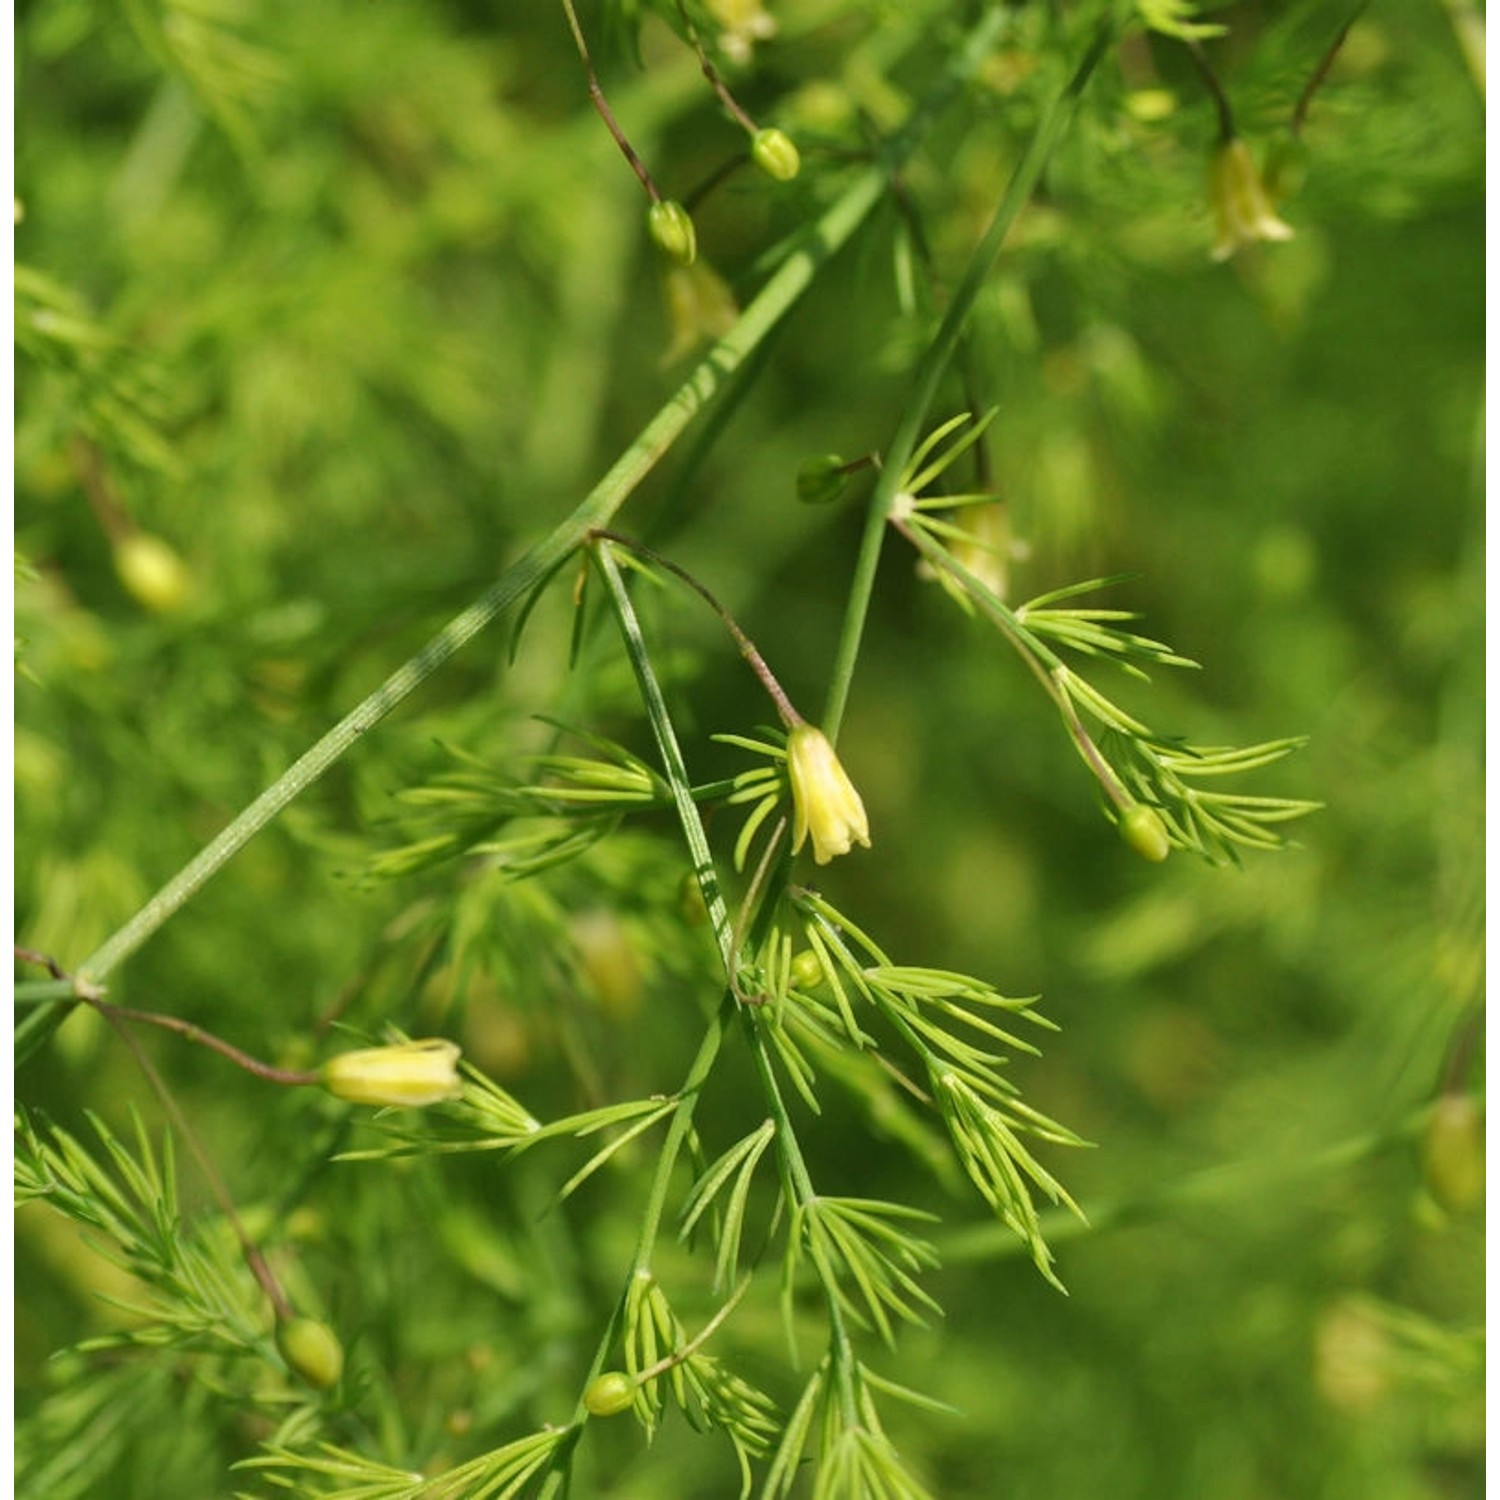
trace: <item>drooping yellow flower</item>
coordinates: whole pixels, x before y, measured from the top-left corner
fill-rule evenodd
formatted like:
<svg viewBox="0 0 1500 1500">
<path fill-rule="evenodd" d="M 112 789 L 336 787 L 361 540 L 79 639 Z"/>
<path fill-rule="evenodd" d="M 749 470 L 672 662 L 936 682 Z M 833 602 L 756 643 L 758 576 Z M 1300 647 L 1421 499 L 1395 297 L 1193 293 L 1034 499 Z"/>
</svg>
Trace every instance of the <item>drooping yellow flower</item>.
<svg viewBox="0 0 1500 1500">
<path fill-rule="evenodd" d="M 868 820 L 861 800 L 825 734 L 813 725 L 802 723 L 791 729 L 787 742 L 787 764 L 794 806 L 793 851 L 800 851 L 810 832 L 816 863 L 827 864 L 833 857 L 848 853 L 855 842 L 870 847 Z"/>
<path fill-rule="evenodd" d="M 1214 260 L 1225 260 L 1242 246 L 1257 241 L 1285 241 L 1292 238 L 1295 231 L 1277 216 L 1248 146 L 1236 136 L 1220 145 L 1210 162 L 1209 193 L 1215 219 L 1217 238 L 1212 253 Z"/>
<path fill-rule="evenodd" d="M 322 1067 L 321 1084 L 334 1096 L 356 1103 L 378 1106 L 420 1107 L 457 1098 L 462 1088 L 456 1065 L 461 1051 L 457 1045 L 445 1039 L 426 1039 L 345 1053 L 331 1059 Z"/>
</svg>

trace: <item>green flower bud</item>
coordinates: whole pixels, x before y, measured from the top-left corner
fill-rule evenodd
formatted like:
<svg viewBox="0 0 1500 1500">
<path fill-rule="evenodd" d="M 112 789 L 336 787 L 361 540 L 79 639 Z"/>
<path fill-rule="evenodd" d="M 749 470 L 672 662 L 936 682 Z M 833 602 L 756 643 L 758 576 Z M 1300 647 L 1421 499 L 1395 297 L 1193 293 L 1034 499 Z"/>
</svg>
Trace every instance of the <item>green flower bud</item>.
<svg viewBox="0 0 1500 1500">
<path fill-rule="evenodd" d="M 309 1318 L 293 1318 L 277 1325 L 275 1336 L 277 1348 L 290 1369 L 308 1384 L 318 1389 L 328 1389 L 339 1381 L 343 1366 L 343 1351 L 339 1338 L 325 1325 Z"/>
<path fill-rule="evenodd" d="M 608 1417 L 622 1413 L 630 1408 L 634 1401 L 636 1385 L 625 1372 L 611 1371 L 599 1375 L 591 1381 L 584 1394 L 584 1405 L 593 1416 Z"/>
<path fill-rule="evenodd" d="M 821 984 L 824 977 L 822 965 L 816 952 L 811 949 L 804 949 L 795 956 L 791 965 L 791 982 L 794 987 L 803 991 L 810 991 Z"/>
<path fill-rule="evenodd" d="M 692 264 L 696 257 L 696 238 L 692 219 L 684 207 L 676 201 L 660 200 L 651 206 L 648 216 L 648 227 L 651 237 L 662 251 L 684 266 Z"/>
<path fill-rule="evenodd" d="M 123 586 L 140 604 L 157 613 L 171 613 L 185 604 L 191 591 L 191 574 L 178 553 L 162 539 L 143 532 L 135 532 L 121 540 L 114 549 L 114 566 Z"/>
<path fill-rule="evenodd" d="M 806 459 L 799 465 L 796 481 L 797 498 L 804 504 L 832 504 L 841 497 L 848 485 L 848 475 L 843 472 L 845 462 L 839 455 L 825 454 Z"/>
<path fill-rule="evenodd" d="M 1475 1205 L 1484 1196 L 1485 1166 L 1480 1105 L 1469 1095 L 1445 1094 L 1437 1102 L 1426 1126 L 1421 1145 L 1422 1161 L 1427 1188 L 1436 1202 L 1448 1212 L 1460 1212 Z"/>
<path fill-rule="evenodd" d="M 1121 836 L 1128 846 L 1141 857 L 1152 862 L 1162 862 L 1168 857 L 1171 847 L 1170 839 L 1162 819 L 1155 810 L 1142 804 L 1135 804 L 1120 817 L 1119 824 Z"/>
<path fill-rule="evenodd" d="M 800 170 L 800 155 L 794 142 L 782 130 L 767 127 L 756 132 L 752 142 L 752 156 L 757 166 L 769 176 L 780 182 L 786 182 L 795 178 Z"/>
</svg>

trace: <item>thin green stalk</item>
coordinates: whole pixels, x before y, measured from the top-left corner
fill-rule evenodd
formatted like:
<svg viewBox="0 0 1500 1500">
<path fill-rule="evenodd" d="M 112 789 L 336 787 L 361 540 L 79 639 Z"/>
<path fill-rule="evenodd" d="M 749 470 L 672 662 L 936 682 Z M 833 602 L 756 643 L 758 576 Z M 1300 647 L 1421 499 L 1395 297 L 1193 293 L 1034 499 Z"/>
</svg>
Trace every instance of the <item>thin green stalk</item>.
<svg viewBox="0 0 1500 1500">
<path fill-rule="evenodd" d="M 1058 710 L 1073 745 L 1112 802 L 1125 812 L 1135 801 L 1087 731 L 1071 701 L 1060 685 L 1057 675 L 1069 670 L 1059 655 L 1027 629 L 1019 615 L 995 595 L 991 589 L 930 536 L 923 526 L 911 524 L 898 516 L 891 519 L 894 527 L 934 568 L 945 571 L 965 587 L 967 595 L 999 628 L 1035 676 Z"/>
<path fill-rule="evenodd" d="M 725 1034 L 739 1003 L 727 989 L 705 1034 L 682 1087 L 653 1174 L 631 1264 L 620 1295 L 599 1340 L 570 1423 L 570 1435 L 552 1455 L 548 1477 L 539 1494 L 539 1500 L 552 1500 L 566 1489 L 568 1457 L 590 1415 L 582 1395 L 596 1376 L 603 1372 L 619 1332 L 632 1278 L 647 1269 L 658 1237 L 672 1175 L 690 1128 L 701 1090 L 712 1071 Z"/>
<path fill-rule="evenodd" d="M 73 980 L 40 980 L 17 983 L 13 989 L 13 1005 L 26 1005 L 41 1004 L 60 999 L 75 999 L 79 997 Z"/>
<path fill-rule="evenodd" d="M 721 953 L 731 989 L 738 965 L 727 907 L 720 889 L 709 844 L 692 793 L 692 784 L 638 621 L 608 539 L 600 538 L 593 552 L 609 594 L 660 750 L 674 804 Z"/>
<path fill-rule="evenodd" d="M 1046 109 L 985 234 L 974 253 L 933 340 L 921 360 L 913 380 L 913 394 L 902 415 L 873 491 L 832 674 L 822 727 L 832 742 L 837 740 L 869 609 L 886 526 L 906 468 L 942 377 L 952 357 L 979 292 L 996 261 L 1009 230 L 1032 193 L 1090 77 L 1116 37 L 1120 23 L 1113 12 L 1103 20 L 1076 71 Z"/>
<path fill-rule="evenodd" d="M 688 1134 L 703 1084 L 711 1073 L 731 1019 L 739 1004 L 732 987 L 727 988 L 684 1081 L 654 1170 L 630 1266 L 621 1294 L 599 1341 L 582 1389 L 603 1371 L 617 1338 L 632 1278 L 647 1270 L 659 1235 L 672 1175 Z M 691 809 L 699 838 L 689 837 L 690 855 L 723 953 L 730 953 L 728 909 L 719 891 L 706 838 L 692 801 L 691 786 L 675 735 L 662 748 L 675 805 L 681 819 L 684 803 Z M 594 553 L 617 610 L 633 661 L 646 648 L 607 541 L 594 546 Z M 576 1437 L 558 1448 L 539 1500 L 552 1500 L 566 1485 L 566 1462 Z M 641 685 L 648 694 L 648 709 L 654 701 L 665 714 L 659 684 L 649 670 Z M 590 1415 L 581 1394 L 570 1425 L 579 1434 Z"/>
<path fill-rule="evenodd" d="M 672 789 L 682 829 L 712 915 L 728 983 L 733 994 L 739 963 L 736 938 L 728 929 L 705 829 L 691 793 L 691 784 L 676 734 L 627 590 L 606 540 L 595 551 L 622 631 Z M 774 1125 L 785 1185 L 792 1200 L 804 1206 L 816 1199 L 817 1195 L 761 1033 L 752 1018 L 747 1023 L 752 1051 Z M 852 1344 L 830 1276 L 824 1270 L 825 1295 L 830 1321 L 830 1337 L 846 1426 L 858 1422 L 853 1377 L 855 1366 Z"/>
</svg>

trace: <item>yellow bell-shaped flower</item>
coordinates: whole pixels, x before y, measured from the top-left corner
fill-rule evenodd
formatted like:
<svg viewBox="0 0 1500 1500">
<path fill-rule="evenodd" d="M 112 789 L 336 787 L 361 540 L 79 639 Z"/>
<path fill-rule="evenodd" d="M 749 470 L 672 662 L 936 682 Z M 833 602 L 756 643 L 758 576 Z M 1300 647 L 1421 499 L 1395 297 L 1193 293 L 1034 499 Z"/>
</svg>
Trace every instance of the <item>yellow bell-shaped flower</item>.
<svg viewBox="0 0 1500 1500">
<path fill-rule="evenodd" d="M 1228 259 L 1241 246 L 1257 241 L 1286 241 L 1293 237 L 1293 230 L 1277 216 L 1248 146 L 1236 136 L 1219 146 L 1210 162 L 1209 191 L 1218 236 L 1211 256 L 1216 260 Z"/>
<path fill-rule="evenodd" d="M 863 803 L 823 731 L 803 722 L 791 729 L 787 742 L 787 764 L 794 806 L 793 851 L 799 851 L 811 833 L 816 863 L 825 864 L 838 855 L 847 854 L 855 842 L 866 848 L 870 846 L 868 822 Z"/>
</svg>

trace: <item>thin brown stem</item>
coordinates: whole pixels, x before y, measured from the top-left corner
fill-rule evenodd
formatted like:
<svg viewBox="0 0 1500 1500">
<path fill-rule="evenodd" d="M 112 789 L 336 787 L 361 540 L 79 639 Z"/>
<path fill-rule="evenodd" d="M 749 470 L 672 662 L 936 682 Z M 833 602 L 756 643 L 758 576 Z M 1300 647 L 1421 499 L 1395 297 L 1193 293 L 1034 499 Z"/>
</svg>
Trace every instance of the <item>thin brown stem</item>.
<svg viewBox="0 0 1500 1500">
<path fill-rule="evenodd" d="M 586 73 L 588 92 L 592 103 L 621 151 L 653 203 L 660 202 L 662 196 L 643 161 L 634 149 L 611 111 L 595 72 L 584 35 L 571 0 L 560 0 Z"/>
<path fill-rule="evenodd" d="M 1190 39 L 1186 44 L 1191 60 L 1213 99 L 1218 113 L 1221 144 L 1232 140 L 1237 133 L 1230 103 L 1200 44 Z"/>
<path fill-rule="evenodd" d="M 735 99 L 711 62 L 682 0 L 678 0 L 678 9 L 705 78 L 733 118 L 749 133 L 753 135 L 760 129 L 756 123 Z"/>
<path fill-rule="evenodd" d="M 715 611 L 735 641 L 741 653 L 773 701 L 786 728 L 792 729 L 806 722 L 794 706 L 754 644 L 728 611 L 704 585 L 685 569 L 644 544 L 608 529 L 596 528 L 590 534 L 591 540 L 610 542 L 664 569 L 688 585 Z"/>
<path fill-rule="evenodd" d="M 1313 97 L 1324 82 L 1351 29 L 1367 7 L 1368 0 L 1360 0 L 1329 46 L 1299 97 L 1288 128 L 1293 136 L 1299 136 Z"/>
<path fill-rule="evenodd" d="M 278 1321 L 286 1321 L 295 1317 L 295 1311 L 261 1252 L 246 1231 L 226 1186 L 210 1156 L 144 1049 L 125 1024 L 120 1008 L 95 1003 L 130 1052 L 202 1171 L 214 1196 L 237 1238 L 246 1264 L 271 1303 Z"/>
<path fill-rule="evenodd" d="M 171 1015 L 109 1004 L 99 998 L 88 1002 L 106 1018 L 153 1025 L 215 1051 L 246 1071 L 269 1082 L 285 1086 L 304 1086 L 316 1084 L 321 1080 L 319 1072 L 282 1069 L 263 1062 L 193 1023 Z"/>
</svg>

